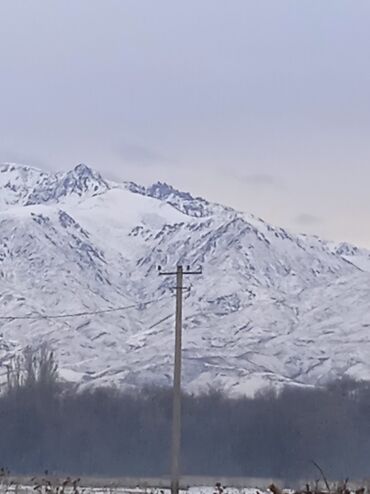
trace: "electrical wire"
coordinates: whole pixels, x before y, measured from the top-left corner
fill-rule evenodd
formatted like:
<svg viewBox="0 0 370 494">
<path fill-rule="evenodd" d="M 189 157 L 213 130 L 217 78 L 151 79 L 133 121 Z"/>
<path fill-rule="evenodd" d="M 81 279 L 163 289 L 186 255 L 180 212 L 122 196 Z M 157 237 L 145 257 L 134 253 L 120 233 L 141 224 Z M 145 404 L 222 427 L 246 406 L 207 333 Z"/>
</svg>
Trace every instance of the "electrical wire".
<svg viewBox="0 0 370 494">
<path fill-rule="evenodd" d="M 163 318 L 152 325 L 148 328 L 149 330 L 152 329 L 157 326 L 163 322 L 164 322 L 170 318 L 173 317 L 174 314 L 169 314 L 169 315 Z"/>
<path fill-rule="evenodd" d="M 159 299 L 153 299 L 146 302 L 141 302 L 125 306 L 118 307 L 99 310 L 93 311 L 85 311 L 73 313 L 57 314 L 51 315 L 49 314 L 33 316 L 32 315 L 16 316 L 0 316 L 0 320 L 12 321 L 15 320 L 35 320 L 56 319 L 69 318 L 86 316 L 90 316 L 109 313 L 123 311 L 128 309 L 135 308 L 143 307 L 170 297 L 163 297 Z"/>
</svg>

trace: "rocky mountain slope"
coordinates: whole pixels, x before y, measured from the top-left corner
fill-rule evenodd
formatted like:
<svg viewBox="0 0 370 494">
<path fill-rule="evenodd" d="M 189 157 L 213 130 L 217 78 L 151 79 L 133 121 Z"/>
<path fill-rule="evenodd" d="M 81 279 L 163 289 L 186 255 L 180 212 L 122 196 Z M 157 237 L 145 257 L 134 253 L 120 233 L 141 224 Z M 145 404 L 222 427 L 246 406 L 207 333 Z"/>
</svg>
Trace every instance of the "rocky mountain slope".
<svg viewBox="0 0 370 494">
<path fill-rule="evenodd" d="M 111 183 L 83 164 L 66 173 L 51 174 L 25 166 L 5 163 L 0 168 L 0 372 L 4 380 L 9 360 L 25 346 L 47 342 L 57 353 L 62 376 L 81 385 L 116 385 L 122 387 L 136 387 L 149 383 L 170 384 L 172 373 L 174 310 L 173 279 L 158 276 L 157 265 L 172 268 L 178 263 L 204 268 L 202 277 L 187 278 L 184 308 L 184 383 L 188 390 L 198 391 L 217 386 L 231 393 L 252 393 L 267 385 L 320 383 L 337 376 L 347 375 L 370 380 L 370 252 L 347 244 L 336 245 L 313 237 L 291 234 L 283 229 L 274 227 L 255 217 L 190 195 L 161 182 L 146 188 L 132 183 Z"/>
</svg>

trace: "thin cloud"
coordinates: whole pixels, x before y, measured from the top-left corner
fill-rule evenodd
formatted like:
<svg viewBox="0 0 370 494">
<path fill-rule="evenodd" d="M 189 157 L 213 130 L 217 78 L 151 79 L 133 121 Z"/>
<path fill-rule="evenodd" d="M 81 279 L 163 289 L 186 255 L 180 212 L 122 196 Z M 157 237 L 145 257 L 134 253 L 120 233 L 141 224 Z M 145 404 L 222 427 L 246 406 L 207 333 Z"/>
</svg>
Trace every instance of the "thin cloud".
<svg viewBox="0 0 370 494">
<path fill-rule="evenodd" d="M 251 174 L 253 175 L 248 175 L 244 177 L 244 181 L 255 185 L 270 186 L 275 186 L 279 184 L 279 180 L 275 176 L 267 174 Z"/>
<path fill-rule="evenodd" d="M 146 165 L 159 164 L 167 162 L 168 160 L 165 156 L 156 150 L 144 144 L 127 140 L 122 140 L 118 146 L 118 153 L 121 159 L 128 163 L 133 164 Z"/>
<path fill-rule="evenodd" d="M 320 224 L 323 222 L 323 219 L 317 216 L 307 213 L 302 213 L 295 217 L 294 222 L 299 225 L 304 226 L 312 226 Z"/>
<path fill-rule="evenodd" d="M 260 188 L 272 188 L 279 189 L 284 188 L 284 185 L 279 177 L 271 174 L 261 174 L 255 173 L 257 174 L 248 174 L 244 175 L 238 174 L 237 179 L 240 180 L 247 185 L 251 187 Z"/>
</svg>

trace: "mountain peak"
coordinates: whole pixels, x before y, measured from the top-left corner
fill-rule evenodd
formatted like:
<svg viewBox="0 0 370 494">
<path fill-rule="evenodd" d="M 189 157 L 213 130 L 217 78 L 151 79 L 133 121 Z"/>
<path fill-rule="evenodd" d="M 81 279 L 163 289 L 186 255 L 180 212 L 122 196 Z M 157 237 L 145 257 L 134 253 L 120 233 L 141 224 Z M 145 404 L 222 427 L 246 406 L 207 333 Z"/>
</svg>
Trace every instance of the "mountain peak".
<svg viewBox="0 0 370 494">
<path fill-rule="evenodd" d="M 93 170 L 85 164 L 79 164 L 73 169 L 64 173 L 58 173 L 49 177 L 46 183 L 44 182 L 38 185 L 30 195 L 27 204 L 35 204 L 52 202 L 56 202 L 68 196 L 74 196 L 76 197 L 97 195 L 104 192 L 109 189 L 109 185 L 104 180 L 99 173 Z"/>
<path fill-rule="evenodd" d="M 26 165 L 13 163 L 4 163 L 0 165 L 0 186 L 1 196 L 0 207 L 4 207 L 41 204 L 54 202 L 58 202 L 68 196 L 80 197 L 85 196 L 90 196 L 102 193 L 109 189 L 109 185 L 98 172 L 96 172 L 85 164 L 80 164 L 68 172 L 48 173 Z"/>
<path fill-rule="evenodd" d="M 42 171 L 40 169 L 23 164 L 14 162 L 3 162 L 1 163 L 0 164 L 0 173 L 13 172 L 27 171 L 32 170 L 40 172 Z"/>
<path fill-rule="evenodd" d="M 2 163 L 0 166 L 0 208 L 8 208 L 9 206 L 20 205 L 24 205 L 26 202 L 31 190 L 39 183 L 46 179 L 49 175 L 40 170 L 26 165 L 15 163 Z"/>
<path fill-rule="evenodd" d="M 92 168 L 87 165 L 83 163 L 81 163 L 77 165 L 76 166 L 66 174 L 73 174 L 79 177 L 98 177 L 102 180 L 103 180 L 101 176 L 98 172 L 95 172 Z"/>
<path fill-rule="evenodd" d="M 95 171 L 86 165 L 81 163 L 71 170 L 65 173 L 60 173 L 56 175 L 57 181 L 59 182 L 58 187 L 59 193 L 58 197 L 72 193 L 74 193 L 80 196 L 85 193 L 91 192 L 93 195 L 104 192 L 109 188 L 107 183 L 98 172 Z"/>
<path fill-rule="evenodd" d="M 146 189 L 148 195 L 162 200 L 166 200 L 171 196 L 176 196 L 181 198 L 185 200 L 191 201 L 195 199 L 190 193 L 186 192 L 182 192 L 170 185 L 165 182 L 158 181 L 153 184 Z"/>
<path fill-rule="evenodd" d="M 81 172 L 86 173 L 84 172 L 91 173 L 92 173 L 93 169 L 84 163 L 79 163 L 79 164 L 75 166 L 74 170 L 77 172 Z"/>
<path fill-rule="evenodd" d="M 216 211 L 221 212 L 229 212 L 234 210 L 217 204 L 213 204 L 200 197 L 194 197 L 188 192 L 181 191 L 170 185 L 165 182 L 158 181 L 145 188 L 132 182 L 128 182 L 125 184 L 128 190 L 134 193 L 154 198 L 167 203 L 188 216 L 198 218 L 212 216 Z"/>
</svg>

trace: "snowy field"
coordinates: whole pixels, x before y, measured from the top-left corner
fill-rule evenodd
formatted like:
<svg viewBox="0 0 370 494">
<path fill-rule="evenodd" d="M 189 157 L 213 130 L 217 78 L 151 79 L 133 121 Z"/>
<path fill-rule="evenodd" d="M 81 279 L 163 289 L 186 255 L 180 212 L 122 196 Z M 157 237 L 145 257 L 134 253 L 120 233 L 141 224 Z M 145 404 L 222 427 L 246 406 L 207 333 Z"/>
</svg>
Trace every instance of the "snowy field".
<svg viewBox="0 0 370 494">
<path fill-rule="evenodd" d="M 171 494 L 169 489 L 145 487 L 147 488 L 136 488 L 120 487 L 112 485 L 97 487 L 80 486 L 74 487 L 70 486 L 63 488 L 62 483 L 50 484 L 24 484 L 13 482 L 5 482 L 0 485 L 0 493 L 19 494 L 27 493 L 54 494 L 130 494 Z M 271 491 L 254 488 L 231 488 L 224 488 L 223 494 L 265 494 Z M 213 487 L 205 486 L 198 486 L 181 489 L 181 493 L 196 494 L 218 494 L 217 490 Z"/>
<path fill-rule="evenodd" d="M 4 477 L 0 483 L 0 494 L 24 494 L 28 493 L 45 494 L 170 494 L 168 487 L 168 479 L 135 479 L 127 478 L 117 479 L 101 478 L 97 479 L 89 478 L 75 480 L 63 478 L 50 477 L 44 478 Z M 189 478 L 182 481 L 181 494 L 274 494 L 269 488 L 282 494 L 305 493 L 306 485 L 310 485 L 310 492 L 316 492 L 320 494 L 328 492 L 322 482 L 316 483 L 301 481 L 294 482 L 288 486 L 284 481 L 272 481 L 272 479 L 243 478 L 227 479 L 229 481 L 219 483 L 224 487 L 219 488 L 215 485 L 217 481 L 204 478 Z M 331 493 L 340 494 L 350 493 L 357 494 L 368 494 L 370 490 L 369 480 L 351 481 L 346 485 L 342 481 L 329 483 Z M 209 480 L 209 482 L 202 485 L 202 480 Z M 271 484 L 275 484 L 278 488 L 274 488 Z"/>
</svg>

